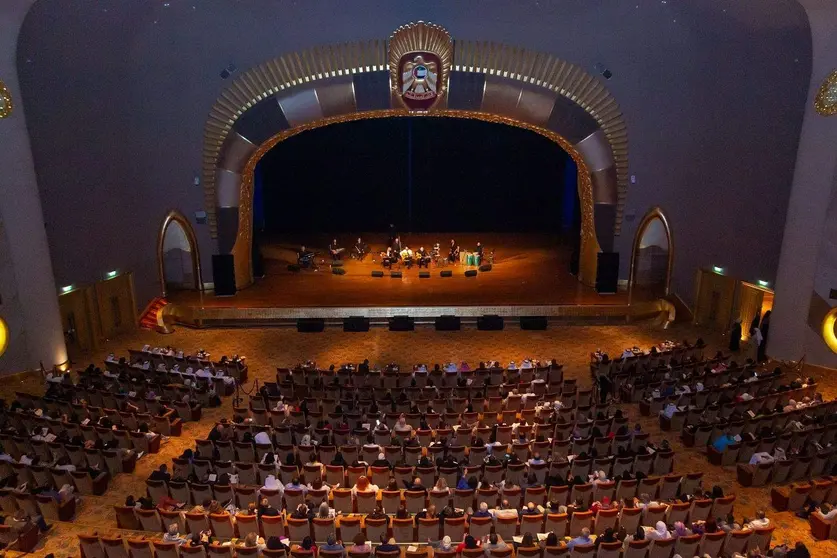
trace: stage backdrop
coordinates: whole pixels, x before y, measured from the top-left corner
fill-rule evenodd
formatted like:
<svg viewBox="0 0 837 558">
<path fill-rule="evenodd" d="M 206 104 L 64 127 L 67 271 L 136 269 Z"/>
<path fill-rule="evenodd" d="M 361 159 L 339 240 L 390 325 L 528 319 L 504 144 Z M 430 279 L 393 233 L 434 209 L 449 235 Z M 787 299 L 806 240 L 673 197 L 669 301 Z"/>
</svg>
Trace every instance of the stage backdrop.
<svg viewBox="0 0 837 558">
<path fill-rule="evenodd" d="M 397 118 L 343 123 L 306 132 L 281 142 L 262 159 L 259 165 L 254 212 L 268 233 L 297 232 L 326 233 L 387 231 L 390 222 L 403 232 L 535 232 L 579 234 L 577 176 L 566 171 L 573 161 L 555 142 L 527 130 L 468 119 Z"/>
<path fill-rule="evenodd" d="M 38 0 L 26 19 L 19 39 L 18 66 L 57 284 L 92 282 L 107 269 L 134 270 L 140 306 L 157 291 L 155 240 L 162 219 L 173 206 L 189 216 L 204 208 L 203 188 L 193 180 L 200 174 L 204 127 L 209 109 L 229 82 L 219 76 L 231 63 L 240 72 L 273 57 L 317 45 L 387 37 L 399 26 L 419 19 L 443 24 L 456 39 L 494 41 L 554 54 L 594 74 L 606 68 L 613 76 L 605 83 L 619 103 L 627 124 L 632 175 L 622 230 L 616 246 L 622 254 L 621 278 L 627 278 L 634 230 L 641 216 L 655 204 L 665 209 L 676 236 L 673 290 L 690 299 L 696 267 L 715 264 L 745 279 L 774 279 L 811 66 L 810 30 L 805 12 L 795 0 L 705 0 L 700 2 L 535 0 L 449 1 L 324 0 L 301 2 L 212 0 L 156 2 Z M 214 247 L 206 226 L 196 225 L 207 278 Z"/>
</svg>

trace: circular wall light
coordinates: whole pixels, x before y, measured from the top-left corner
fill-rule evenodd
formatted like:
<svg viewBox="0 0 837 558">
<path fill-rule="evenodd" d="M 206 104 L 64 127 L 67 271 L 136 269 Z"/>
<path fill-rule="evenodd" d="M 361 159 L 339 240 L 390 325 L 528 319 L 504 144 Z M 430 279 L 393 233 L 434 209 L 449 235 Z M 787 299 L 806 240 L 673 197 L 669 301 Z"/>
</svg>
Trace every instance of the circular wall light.
<svg viewBox="0 0 837 558">
<path fill-rule="evenodd" d="M 5 321 L 0 317 L 0 356 L 2 356 L 6 350 L 8 345 L 9 333 L 8 327 Z"/>
<path fill-rule="evenodd" d="M 835 325 L 837 325 L 837 307 L 830 310 L 824 319 L 822 325 L 822 337 L 832 352 L 837 353 L 837 332 L 835 332 Z"/>
</svg>

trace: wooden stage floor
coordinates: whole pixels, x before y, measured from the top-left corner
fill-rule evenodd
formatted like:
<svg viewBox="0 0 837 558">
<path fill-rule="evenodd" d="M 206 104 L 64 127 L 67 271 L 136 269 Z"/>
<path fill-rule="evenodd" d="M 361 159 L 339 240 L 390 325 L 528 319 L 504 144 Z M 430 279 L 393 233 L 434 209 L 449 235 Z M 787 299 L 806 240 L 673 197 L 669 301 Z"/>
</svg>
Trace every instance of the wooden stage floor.
<svg viewBox="0 0 837 558">
<path fill-rule="evenodd" d="M 627 293 L 600 295 L 592 288 L 582 285 L 569 271 L 571 248 L 556 237 L 528 234 L 403 234 L 402 241 L 413 249 L 423 246 L 428 249 L 437 241 L 446 247 L 453 237 L 464 248 L 473 249 L 478 239 L 488 252 L 495 249 L 494 269 L 471 278 L 463 276 L 466 269 L 477 269 L 456 263 L 442 267 L 430 266 L 431 278 L 419 279 L 419 268 L 402 268 L 403 279 L 390 278 L 387 269 L 383 278 L 371 277 L 372 270 L 382 270 L 379 253 L 385 246 L 385 235 L 364 235 L 372 251 L 363 262 L 344 257 L 345 276 L 331 274 L 325 240 L 314 245 L 304 239 L 286 237 L 261 243 L 265 263 L 265 277 L 233 297 L 215 297 L 210 293 L 203 296 L 202 307 L 269 308 L 401 307 L 453 306 L 604 305 L 627 305 Z M 288 263 L 295 262 L 295 254 L 301 242 L 318 254 L 319 271 L 305 270 L 295 273 L 287 270 Z M 169 297 L 173 303 L 192 306 L 201 304 L 198 293 L 182 292 Z M 339 237 L 340 245 L 348 247 L 354 245 L 354 239 Z M 452 269 L 453 276 L 445 279 L 439 276 L 440 269 Z"/>
</svg>

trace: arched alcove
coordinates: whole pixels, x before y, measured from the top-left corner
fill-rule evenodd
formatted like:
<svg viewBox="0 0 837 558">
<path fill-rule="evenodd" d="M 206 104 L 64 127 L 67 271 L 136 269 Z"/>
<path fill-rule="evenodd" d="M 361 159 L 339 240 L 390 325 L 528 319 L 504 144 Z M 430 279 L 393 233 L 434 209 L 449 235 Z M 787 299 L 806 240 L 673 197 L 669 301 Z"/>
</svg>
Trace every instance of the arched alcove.
<svg viewBox="0 0 837 558">
<path fill-rule="evenodd" d="M 159 232 L 157 245 L 158 268 L 162 297 L 175 290 L 201 290 L 202 282 L 199 252 L 195 234 L 191 224 L 185 216 L 176 210 L 172 210 L 165 216 Z"/>
<path fill-rule="evenodd" d="M 674 255 L 670 228 L 668 220 L 662 210 L 658 207 L 653 207 L 644 217 L 637 229 L 634 241 L 630 271 L 629 286 L 629 300 L 633 299 L 634 295 L 649 296 L 653 298 L 663 298 L 669 294 Z"/>
</svg>

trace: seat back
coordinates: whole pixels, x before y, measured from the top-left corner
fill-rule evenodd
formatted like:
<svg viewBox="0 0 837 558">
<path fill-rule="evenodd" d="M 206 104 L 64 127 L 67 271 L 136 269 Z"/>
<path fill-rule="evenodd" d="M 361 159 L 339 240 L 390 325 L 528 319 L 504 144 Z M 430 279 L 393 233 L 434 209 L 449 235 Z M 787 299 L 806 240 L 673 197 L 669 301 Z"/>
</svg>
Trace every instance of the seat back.
<svg viewBox="0 0 837 558">
<path fill-rule="evenodd" d="M 172 543 L 160 541 L 152 541 L 156 558 L 179 558 L 178 547 L 177 543 Z"/>
<path fill-rule="evenodd" d="M 616 532 L 619 516 L 619 510 L 615 509 L 610 510 L 599 510 L 595 518 L 595 527 L 592 532 L 599 534 L 604 533 L 606 529 L 611 528 Z"/>
<path fill-rule="evenodd" d="M 641 517 L 643 509 L 637 507 L 635 508 L 623 508 L 620 512 L 619 526 L 629 533 L 634 533 L 640 524 Z"/>
<path fill-rule="evenodd" d="M 702 539 L 702 535 L 696 534 L 697 535 L 681 536 L 676 539 L 676 543 L 674 553 L 683 556 L 689 556 L 689 557 L 697 555 L 698 548 Z"/>
<path fill-rule="evenodd" d="M 582 529 L 586 528 L 593 532 L 593 511 L 587 511 L 585 512 L 574 512 L 570 520 L 569 537 L 575 537 L 581 535 Z"/>
<path fill-rule="evenodd" d="M 673 549 L 676 543 L 676 539 L 673 538 L 665 540 L 653 540 L 649 552 L 649 558 L 670 558 Z"/>
<path fill-rule="evenodd" d="M 701 541 L 699 547 L 698 555 L 702 556 L 706 554 L 713 557 L 720 556 L 721 550 L 727 537 L 726 533 L 722 531 L 712 533 L 704 533 Z"/>
<path fill-rule="evenodd" d="M 445 536 L 450 536 L 452 540 L 461 540 L 464 538 L 465 530 L 465 520 L 464 516 L 459 518 L 445 518 L 443 528 L 443 532 Z"/>
<path fill-rule="evenodd" d="M 732 531 L 728 533 L 728 536 L 724 545 L 724 553 L 730 555 L 734 553 L 738 553 L 740 554 L 745 553 L 753 532 L 749 530 L 744 531 Z"/>
<path fill-rule="evenodd" d="M 351 517 L 341 516 L 339 520 L 340 538 L 345 541 L 352 541 L 357 534 L 361 533 L 361 521 L 359 517 Z"/>
<path fill-rule="evenodd" d="M 596 558 L 620 558 L 621 553 L 622 549 L 622 543 L 617 541 L 613 543 L 600 543 L 599 548 L 596 554 Z"/>
<path fill-rule="evenodd" d="M 156 532 L 164 532 L 160 516 L 157 510 L 155 509 L 150 510 L 136 509 L 135 513 L 140 523 L 142 530 Z"/>
<path fill-rule="evenodd" d="M 80 546 L 85 557 L 88 558 L 106 558 L 105 550 L 98 536 L 79 535 Z"/>
<path fill-rule="evenodd" d="M 234 528 L 232 523 L 232 519 L 229 513 L 223 512 L 225 513 L 214 514 L 210 514 L 209 517 L 210 522 L 213 533 L 216 537 L 224 539 L 234 538 L 235 536 Z"/>
</svg>

